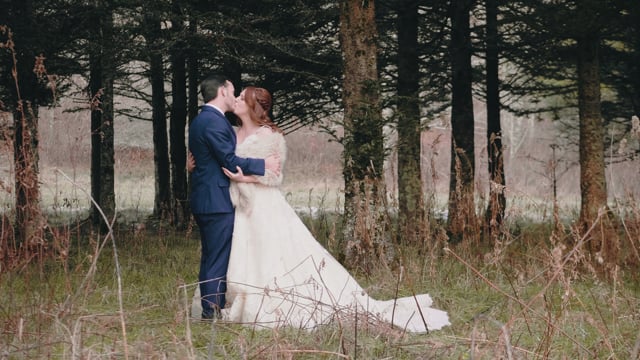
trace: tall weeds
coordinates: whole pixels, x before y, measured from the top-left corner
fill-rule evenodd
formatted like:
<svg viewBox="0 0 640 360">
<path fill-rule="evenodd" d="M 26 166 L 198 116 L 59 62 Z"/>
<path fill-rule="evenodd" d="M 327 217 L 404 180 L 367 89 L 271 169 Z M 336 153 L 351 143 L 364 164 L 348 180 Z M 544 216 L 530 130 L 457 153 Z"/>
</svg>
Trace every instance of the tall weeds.
<svg viewBox="0 0 640 360">
<path fill-rule="evenodd" d="M 0 259 L 6 269 L 13 268 L 27 264 L 36 259 L 41 262 L 47 247 L 44 230 L 47 226 L 42 215 L 39 200 L 40 195 L 38 173 L 38 140 L 37 129 L 38 125 L 37 110 L 37 105 L 27 100 L 31 94 L 25 96 L 21 93 L 17 55 L 12 30 L 6 26 L 0 24 L 0 34 L 6 35 L 6 42 L 0 42 L 0 49 L 6 49 L 9 53 L 12 61 L 11 74 L 14 85 L 15 102 L 10 109 L 13 114 L 14 120 L 12 136 L 10 136 L 13 153 L 15 184 L 13 221 L 8 222 L 12 228 L 3 227 L 0 246 L 0 254 L 4 257 Z M 45 77 L 46 73 L 42 57 L 36 57 L 33 71 L 36 78 Z"/>
</svg>

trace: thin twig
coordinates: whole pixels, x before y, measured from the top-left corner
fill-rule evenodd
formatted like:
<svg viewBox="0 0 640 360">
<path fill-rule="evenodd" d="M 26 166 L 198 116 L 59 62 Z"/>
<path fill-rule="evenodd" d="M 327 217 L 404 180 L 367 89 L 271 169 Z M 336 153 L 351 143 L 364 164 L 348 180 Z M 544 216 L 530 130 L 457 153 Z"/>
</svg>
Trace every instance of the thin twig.
<svg viewBox="0 0 640 360">
<path fill-rule="evenodd" d="M 513 360 L 513 351 L 510 342 L 510 338 L 507 326 L 506 324 L 502 323 L 495 319 L 489 317 L 481 313 L 476 316 L 475 319 L 484 319 L 488 320 L 496 325 L 500 328 L 504 338 L 507 355 L 508 360 Z M 471 359 L 473 359 L 473 350 L 474 346 L 472 344 L 471 353 Z M 475 336 L 474 339 L 475 342 Z M 475 329 L 475 324 L 474 327 Z"/>
<path fill-rule="evenodd" d="M 185 310 L 185 327 L 186 335 L 185 333 L 187 343 L 189 347 L 189 359 L 195 359 L 192 339 L 191 328 L 189 299 L 187 291 L 187 285 L 182 285 L 183 294 Z"/>
<path fill-rule="evenodd" d="M 531 307 L 532 303 L 543 294 L 544 294 L 559 275 L 560 271 L 569 260 L 574 253 L 588 240 L 588 236 L 599 222 L 604 212 L 599 212 L 598 216 L 588 230 L 565 257 L 560 267 L 554 272 L 549 280 L 539 293 L 537 294 L 527 303 L 522 300 L 515 297 L 503 290 L 488 279 L 469 263 L 463 259 L 449 248 L 448 247 L 443 250 L 451 254 L 468 268 L 473 271 L 476 275 L 490 286 L 508 298 L 518 303 L 524 307 L 520 312 L 527 310 L 544 318 L 541 314 L 538 314 L 536 310 Z M 593 352 L 563 330 L 551 322 L 546 320 L 547 324 L 553 327 L 585 351 L 592 356 L 594 356 Z M 513 316 L 506 325 L 507 327 L 512 322 L 515 316 Z"/>
<path fill-rule="evenodd" d="M 114 253 L 114 261 L 116 269 L 116 273 L 118 288 L 118 295 L 119 311 L 123 341 L 125 359 L 128 359 L 128 347 L 126 325 L 124 310 L 122 290 L 122 279 L 116 243 L 113 233 L 113 226 L 115 222 L 117 213 L 114 213 L 113 219 L 110 222 L 99 205 L 89 193 L 85 189 L 80 186 L 62 171 L 60 169 L 56 169 L 60 174 L 89 197 L 91 202 L 96 208 L 107 225 L 109 231 L 106 237 L 111 239 Z M 93 266 L 97 261 L 97 255 L 92 265 Z"/>
<path fill-rule="evenodd" d="M 395 317 L 395 311 L 397 303 L 398 296 L 400 283 L 402 278 L 404 267 L 400 265 L 400 270 L 398 273 L 395 290 L 393 306 L 392 311 L 391 321 L 393 324 Z"/>
<path fill-rule="evenodd" d="M 640 332 L 639 330 L 638 336 L 635 343 L 630 359 L 633 360 L 639 360 L 640 358 Z"/>
<path fill-rule="evenodd" d="M 416 296 L 415 291 L 412 290 L 413 297 L 416 303 L 416 306 L 418 310 L 422 320 L 426 330 L 427 335 L 429 333 L 429 329 L 425 318 L 420 305 L 418 301 Z"/>
<path fill-rule="evenodd" d="M 275 353 L 296 354 L 298 353 L 303 354 L 319 354 L 336 356 L 341 358 L 348 359 L 349 359 L 349 356 L 339 353 L 330 351 L 316 350 L 291 349 L 286 349 L 288 350 L 276 350 L 272 351 Z"/>
<path fill-rule="evenodd" d="M 355 310 L 354 329 L 354 360 L 357 359 L 357 355 L 358 337 L 358 310 L 357 312 L 358 307 L 356 303 Z"/>
</svg>

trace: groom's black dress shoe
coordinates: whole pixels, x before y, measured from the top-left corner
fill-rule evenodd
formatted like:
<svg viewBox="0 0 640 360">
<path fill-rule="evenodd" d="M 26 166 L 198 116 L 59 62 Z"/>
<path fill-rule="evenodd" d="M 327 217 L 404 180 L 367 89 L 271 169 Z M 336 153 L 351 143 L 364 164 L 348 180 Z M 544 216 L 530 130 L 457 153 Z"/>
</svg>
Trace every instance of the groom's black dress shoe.
<svg viewBox="0 0 640 360">
<path fill-rule="evenodd" d="M 208 320 L 210 321 L 217 320 L 221 319 L 221 314 L 219 306 L 218 306 L 214 304 L 211 310 L 207 312 L 203 311 L 201 316 L 202 320 Z"/>
</svg>

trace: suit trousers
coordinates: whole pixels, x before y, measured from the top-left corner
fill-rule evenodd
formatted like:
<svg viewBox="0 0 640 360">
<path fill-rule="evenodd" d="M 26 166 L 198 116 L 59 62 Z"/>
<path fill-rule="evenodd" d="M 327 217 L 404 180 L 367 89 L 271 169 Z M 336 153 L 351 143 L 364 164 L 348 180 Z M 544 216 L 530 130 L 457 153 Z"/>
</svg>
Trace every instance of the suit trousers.
<svg viewBox="0 0 640 360">
<path fill-rule="evenodd" d="M 198 214 L 193 214 L 200 231 L 201 243 L 201 259 L 199 275 L 202 309 L 202 318 L 211 318 L 214 312 L 215 304 L 220 309 L 224 308 L 225 303 L 226 281 L 226 275 L 228 267 L 233 233 L 235 213 Z"/>
</svg>

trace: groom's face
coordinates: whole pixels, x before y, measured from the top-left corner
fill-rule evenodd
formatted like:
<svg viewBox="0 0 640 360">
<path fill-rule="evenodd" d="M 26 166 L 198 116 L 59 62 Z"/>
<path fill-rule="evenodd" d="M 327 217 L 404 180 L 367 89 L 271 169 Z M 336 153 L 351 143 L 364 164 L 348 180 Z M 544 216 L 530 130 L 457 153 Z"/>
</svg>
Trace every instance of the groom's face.
<svg viewBox="0 0 640 360">
<path fill-rule="evenodd" d="M 247 113 L 248 109 L 247 105 L 245 101 L 245 96 L 246 90 L 243 90 L 240 94 L 236 99 L 235 103 L 234 112 L 237 116 L 241 116 Z"/>
<path fill-rule="evenodd" d="M 224 110 L 228 111 L 232 111 L 234 110 L 235 102 L 235 89 L 233 83 L 229 81 L 227 81 L 224 86 L 222 92 L 223 97 L 224 95 L 224 102 L 227 108 Z"/>
</svg>

